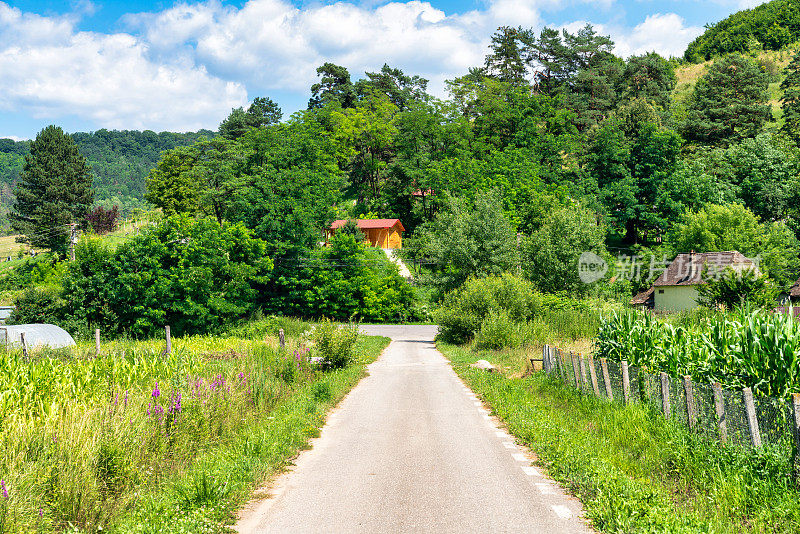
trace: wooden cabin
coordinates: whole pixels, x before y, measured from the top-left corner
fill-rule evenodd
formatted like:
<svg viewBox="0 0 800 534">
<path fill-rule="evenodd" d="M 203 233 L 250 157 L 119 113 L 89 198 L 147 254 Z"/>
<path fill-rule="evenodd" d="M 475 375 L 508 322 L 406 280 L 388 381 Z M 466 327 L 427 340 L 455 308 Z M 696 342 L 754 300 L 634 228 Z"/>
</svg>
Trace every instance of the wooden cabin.
<svg viewBox="0 0 800 534">
<path fill-rule="evenodd" d="M 398 249 L 402 248 L 402 234 L 405 230 L 399 219 L 365 219 L 356 221 L 358 228 L 364 233 L 365 241 L 371 246 L 386 249 Z M 335 220 L 327 231 L 328 238 L 332 237 L 338 229 L 344 226 L 348 222 L 345 220 Z"/>
</svg>

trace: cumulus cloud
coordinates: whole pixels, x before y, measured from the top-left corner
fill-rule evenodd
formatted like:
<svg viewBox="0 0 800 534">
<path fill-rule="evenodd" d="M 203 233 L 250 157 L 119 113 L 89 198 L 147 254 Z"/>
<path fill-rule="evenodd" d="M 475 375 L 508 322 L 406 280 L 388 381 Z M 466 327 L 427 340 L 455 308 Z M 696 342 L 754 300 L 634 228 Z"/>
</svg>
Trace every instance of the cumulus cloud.
<svg viewBox="0 0 800 534">
<path fill-rule="evenodd" d="M 354 73 L 378 69 L 385 62 L 408 69 L 427 77 L 450 75 L 481 63 L 493 25 L 501 17 L 509 17 L 515 5 L 527 3 L 510 0 L 500 0 L 492 4 L 488 12 L 473 12 L 449 17 L 429 3 L 416 0 L 390 3 L 371 9 L 344 1 L 300 9 L 283 0 L 252 0 L 239 9 L 223 6 L 215 1 L 190 5 L 182 4 L 158 13 L 127 16 L 126 21 L 132 30 L 140 32 L 158 53 L 166 55 L 177 47 L 189 46 L 199 64 L 205 65 L 211 73 L 228 78 L 245 80 L 250 85 L 265 89 L 306 90 L 316 77 L 315 68 L 327 61 L 346 65 Z M 525 23 L 538 21 L 532 8 L 522 11 L 527 19 Z"/>
<path fill-rule="evenodd" d="M 622 57 L 654 51 L 666 56 L 681 56 L 689 43 L 695 38 L 704 32 L 704 28 L 697 26 L 686 26 L 684 19 L 676 14 L 671 13 L 667 14 L 655 14 L 647 16 L 645 20 L 630 30 L 614 28 L 609 28 L 609 32 L 616 43 L 615 52 Z"/>
<path fill-rule="evenodd" d="M 152 61 L 148 55 L 149 45 L 138 37 L 128 34 L 105 34 L 75 31 L 75 21 L 70 17 L 44 17 L 25 13 L 0 2 L 0 109 L 18 111 L 22 108 L 36 118 L 55 119 L 69 115 L 79 116 L 103 127 L 189 130 L 209 126 L 209 117 L 223 117 L 234 106 L 242 105 L 246 100 L 246 90 L 241 83 L 223 80 L 210 75 L 203 66 L 196 65 L 191 58 L 182 57 L 169 61 Z"/>
<path fill-rule="evenodd" d="M 74 114 L 103 127 L 187 130 L 215 126 L 232 108 L 246 104 L 249 89 L 251 96 L 277 91 L 304 95 L 316 78 L 316 67 L 327 61 L 347 66 L 354 75 L 379 69 L 384 62 L 430 79 L 433 93 L 443 95 L 444 81 L 483 63 L 492 31 L 502 25 L 542 28 L 541 11 L 559 8 L 565 0 L 487 0 L 474 10 L 449 15 L 426 0 L 379 2 L 348 0 L 298 7 L 287 0 L 250 0 L 240 7 L 224 5 L 218 0 L 194 3 L 181 2 L 159 12 L 128 14 L 121 20 L 127 32 L 109 34 L 76 30 L 81 12 L 88 12 L 93 4 L 86 0 L 74 14 L 47 17 L 24 13 L 0 1 L 0 110 L 24 110 L 37 117 L 51 119 Z M 703 29 L 689 26 L 676 14 L 655 14 L 631 29 L 598 25 L 597 30 L 612 35 L 622 56 L 651 50 L 675 56 Z M 601 7 L 609 7 L 615 0 L 582 0 Z M 575 31 L 584 22 L 567 25 Z"/>
</svg>

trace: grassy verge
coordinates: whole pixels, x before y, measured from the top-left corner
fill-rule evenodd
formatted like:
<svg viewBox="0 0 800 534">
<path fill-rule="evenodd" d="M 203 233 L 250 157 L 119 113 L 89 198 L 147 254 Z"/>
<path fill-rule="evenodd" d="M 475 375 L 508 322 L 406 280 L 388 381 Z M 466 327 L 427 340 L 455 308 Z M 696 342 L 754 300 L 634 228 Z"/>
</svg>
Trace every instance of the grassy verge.
<svg viewBox="0 0 800 534">
<path fill-rule="evenodd" d="M 620 533 L 651 532 L 800 532 L 800 494 L 792 482 L 790 460 L 775 451 L 750 451 L 723 447 L 705 441 L 674 422 L 666 421 L 645 405 L 626 406 L 583 395 L 539 373 L 526 378 L 512 378 L 500 373 L 490 374 L 467 367 L 479 357 L 470 349 L 440 343 L 439 348 L 453 363 L 455 370 L 507 425 L 511 433 L 537 453 L 540 463 L 552 477 L 568 488 L 583 502 L 589 519 L 598 531 Z"/>
<path fill-rule="evenodd" d="M 308 362 L 306 349 L 290 338 L 286 350 L 279 349 L 277 339 L 263 336 L 259 327 L 255 337 L 199 337 L 174 339 L 172 355 L 163 355 L 164 340 L 111 342 L 103 345 L 99 357 L 89 348 L 38 352 L 28 361 L 15 351 L 0 356 L 0 474 L 6 493 L 0 492 L 0 532 L 224 532 L 236 509 L 247 500 L 253 489 L 284 467 L 317 433 L 329 408 L 337 402 L 364 376 L 366 364 L 374 360 L 389 340 L 360 336 L 352 350 L 351 363 L 342 369 L 324 372 Z M 322 345 L 311 348 L 311 354 L 325 355 Z"/>
<path fill-rule="evenodd" d="M 366 365 L 374 360 L 388 343 L 388 338 L 376 337 L 361 337 L 359 341 L 359 363 L 327 374 L 294 393 L 290 399 L 273 410 L 268 417 L 259 419 L 229 438 L 223 445 L 197 457 L 189 469 L 179 475 L 166 480 L 155 490 L 144 495 L 136 507 L 121 523 L 117 530 L 130 533 L 160 532 L 179 533 L 222 532 L 226 530 L 223 525 L 232 523 L 235 519 L 234 512 L 248 500 L 254 490 L 285 468 L 300 451 L 306 449 L 311 438 L 318 436 L 328 410 L 337 404 L 364 375 Z"/>
</svg>

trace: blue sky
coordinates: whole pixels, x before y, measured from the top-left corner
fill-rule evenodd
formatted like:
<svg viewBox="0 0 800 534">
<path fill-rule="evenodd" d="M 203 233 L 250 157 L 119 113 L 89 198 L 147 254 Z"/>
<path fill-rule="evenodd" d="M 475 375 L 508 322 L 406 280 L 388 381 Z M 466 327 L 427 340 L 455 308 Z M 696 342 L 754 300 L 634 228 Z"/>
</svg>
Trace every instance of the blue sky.
<svg viewBox="0 0 800 534">
<path fill-rule="evenodd" d="M 351 1 L 227 0 L 188 1 L 19 0 L 0 4 L 0 137 L 30 138 L 48 124 L 59 124 L 69 131 L 87 131 L 102 128 L 187 131 L 202 128 L 214 129 L 233 107 L 244 106 L 256 96 L 269 96 L 281 104 L 286 115 L 305 106 L 317 66 L 327 60 L 347 66 L 355 78 L 367 70 L 378 70 L 384 62 L 430 79 L 430 90 L 444 97 L 444 81 L 481 63 L 491 32 L 501 24 L 538 28 L 545 25 L 575 29 L 588 21 L 615 40 L 618 54 L 624 56 L 654 50 L 665 55 L 680 55 L 688 42 L 701 32 L 704 24 L 718 20 L 737 10 L 762 3 L 757 0 L 465 0 Z"/>
</svg>

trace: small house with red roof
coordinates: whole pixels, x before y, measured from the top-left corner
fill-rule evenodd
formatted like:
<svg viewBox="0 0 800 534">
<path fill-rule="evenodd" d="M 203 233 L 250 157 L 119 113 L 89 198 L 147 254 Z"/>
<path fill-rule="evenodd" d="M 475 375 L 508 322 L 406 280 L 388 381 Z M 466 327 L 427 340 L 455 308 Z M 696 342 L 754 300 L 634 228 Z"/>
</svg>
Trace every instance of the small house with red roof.
<svg viewBox="0 0 800 534">
<path fill-rule="evenodd" d="M 399 219 L 364 219 L 356 221 L 358 228 L 364 233 L 365 239 L 371 246 L 386 249 L 398 249 L 402 248 L 402 234 L 405 230 Z M 327 233 L 329 238 L 333 236 L 337 230 L 343 227 L 348 222 L 345 220 L 336 220 L 330 226 Z"/>
</svg>

